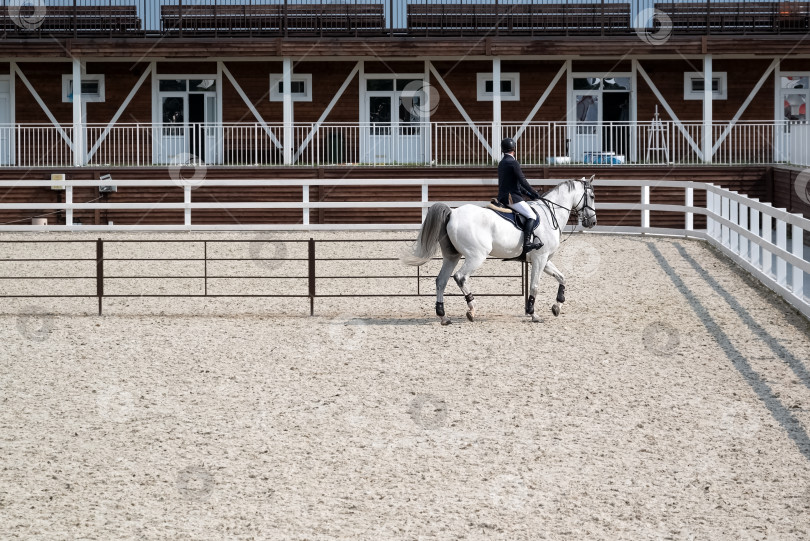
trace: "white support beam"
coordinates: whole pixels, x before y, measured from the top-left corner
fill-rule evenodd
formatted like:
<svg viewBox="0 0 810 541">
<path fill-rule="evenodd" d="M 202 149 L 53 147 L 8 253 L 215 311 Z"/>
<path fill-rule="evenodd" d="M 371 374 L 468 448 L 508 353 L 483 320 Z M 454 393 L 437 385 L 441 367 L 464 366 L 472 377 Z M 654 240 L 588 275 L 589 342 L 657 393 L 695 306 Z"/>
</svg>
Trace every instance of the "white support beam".
<svg viewBox="0 0 810 541">
<path fill-rule="evenodd" d="M 641 75 L 654 94 L 683 136 L 684 138 L 702 161 L 703 153 L 694 140 L 690 135 L 668 103 L 636 58 L 631 61 L 635 64 L 637 73 Z"/>
<path fill-rule="evenodd" d="M 448 96 L 451 101 L 459 111 L 466 122 L 470 127 L 478 139 L 494 160 L 495 161 L 499 160 L 499 156 L 496 155 L 486 138 L 475 125 L 460 103 L 444 80 L 432 64 L 432 61 L 430 64 L 430 71 L 436 79 L 439 84 Z"/>
<path fill-rule="evenodd" d="M 318 130 L 335 106 L 353 79 L 360 69 L 360 62 L 358 62 L 347 77 L 313 127 L 296 152 L 292 162 L 297 162 L 301 154 L 307 147 Z"/>
<path fill-rule="evenodd" d="M 291 84 L 292 72 L 292 59 L 286 56 L 283 60 L 282 87 L 283 97 L 283 163 L 286 165 L 291 165 L 293 156 L 293 108 Z"/>
<path fill-rule="evenodd" d="M 81 61 L 77 58 L 73 56 L 72 65 L 72 82 L 73 86 L 72 97 L 73 129 L 73 160 L 74 166 L 82 166 L 86 164 L 86 149 L 84 143 L 84 122 L 82 116 L 82 96 L 81 83 L 82 73 L 84 70 Z"/>
<path fill-rule="evenodd" d="M 493 89 L 492 100 L 493 104 L 492 121 L 492 138 L 491 145 L 492 149 L 500 149 L 500 142 L 502 138 L 501 133 L 501 107 L 502 103 L 501 94 L 501 61 L 500 57 L 494 57 L 492 61 Z M 497 160 L 500 161 L 500 153 Z"/>
<path fill-rule="evenodd" d="M 112 118 L 97 141 L 94 144 L 87 156 L 87 161 L 90 161 L 109 134 L 128 106 L 147 78 L 154 72 L 155 66 L 155 62 L 150 62 L 148 66 Z"/>
<path fill-rule="evenodd" d="M 73 142 L 53 115 L 45 103 L 25 75 L 19 68 L 16 62 L 11 62 L 11 68 L 24 84 L 48 118 L 57 130 L 60 135 L 73 152 Z"/>
<path fill-rule="evenodd" d="M 535 116 L 544 103 L 559 81 L 566 72 L 570 63 L 566 61 L 557 73 L 530 112 L 515 135 L 515 140 L 518 140 Z"/>
<path fill-rule="evenodd" d="M 728 136 L 745 111 L 771 74 L 777 67 L 779 64 L 779 59 L 774 59 L 768 68 L 759 80 L 728 125 L 723 132 L 714 143 L 712 150 L 712 156 L 716 153 L 718 149 Z"/>
<path fill-rule="evenodd" d="M 712 56 L 708 54 L 704 56 L 703 65 L 704 88 L 703 105 L 702 153 L 704 163 L 712 163 L 713 136 L 712 130 L 713 126 L 713 99 L 712 86 L 713 75 Z"/>
<path fill-rule="evenodd" d="M 276 148 L 281 149 L 282 145 L 281 143 L 261 116 L 254 105 L 243 91 L 241 87 L 221 60 L 219 64 L 223 73 L 235 89 L 237 93 L 243 101 L 267 134 Z"/>
<path fill-rule="evenodd" d="M 431 140 L 432 136 L 431 121 L 431 92 L 432 88 L 430 84 L 430 63 L 426 60 L 424 63 L 423 84 L 424 96 L 422 96 L 423 102 L 421 119 L 423 123 L 423 127 L 424 161 L 425 164 L 430 164 L 432 160 L 432 156 L 431 149 L 432 145 Z"/>
</svg>

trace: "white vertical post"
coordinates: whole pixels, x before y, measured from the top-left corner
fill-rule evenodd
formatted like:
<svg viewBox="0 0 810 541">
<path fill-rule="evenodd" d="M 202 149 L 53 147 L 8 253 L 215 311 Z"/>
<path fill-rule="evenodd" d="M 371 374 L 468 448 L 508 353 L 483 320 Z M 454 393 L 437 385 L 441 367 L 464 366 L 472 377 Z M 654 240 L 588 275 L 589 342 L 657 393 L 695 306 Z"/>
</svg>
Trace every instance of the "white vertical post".
<svg viewBox="0 0 810 541">
<path fill-rule="evenodd" d="M 184 226 L 191 226 L 191 187 L 192 186 L 188 185 L 183 186 L 184 196 Z"/>
<path fill-rule="evenodd" d="M 795 225 L 792 225 L 792 254 L 798 258 L 804 260 L 804 253 L 803 230 L 799 227 Z M 803 270 L 794 265 L 792 271 L 792 291 L 799 299 L 803 299 L 803 292 L 804 274 Z"/>
<path fill-rule="evenodd" d="M 73 116 L 73 162 L 75 166 L 81 166 L 85 164 L 86 160 L 86 154 L 84 146 L 84 141 L 82 111 L 82 99 L 81 84 L 82 66 L 80 60 L 74 57 L 72 64 L 72 78 L 73 90 L 72 94 Z"/>
<path fill-rule="evenodd" d="M 685 205 L 688 207 L 692 207 L 694 204 L 694 189 L 691 187 L 687 187 L 685 195 Z M 692 231 L 694 228 L 694 217 L 692 212 L 687 212 L 685 216 L 685 227 L 687 231 Z"/>
<path fill-rule="evenodd" d="M 760 247 L 759 243 L 753 241 L 750 245 L 749 260 L 754 267 L 761 268 Z M 755 235 L 760 236 L 759 226 L 760 227 L 759 221 L 760 212 L 752 207 L 750 217 L 749 231 L 753 232 Z"/>
<path fill-rule="evenodd" d="M 750 231 L 749 226 L 749 209 L 745 204 L 741 203 L 739 205 L 739 213 L 738 224 L 745 230 Z M 749 239 L 741 234 L 739 237 L 739 252 L 743 259 L 750 260 L 749 251 Z"/>
<path fill-rule="evenodd" d="M 642 206 L 645 207 L 650 204 L 650 187 L 651 186 L 647 185 L 642 186 L 641 201 Z M 650 227 L 650 211 L 646 208 L 642 208 L 641 215 L 641 225 L 642 229 Z"/>
<path fill-rule="evenodd" d="M 706 232 L 709 237 L 714 237 L 714 227 L 715 221 L 713 218 L 714 213 L 716 212 L 715 208 L 714 199 L 714 193 L 706 189 L 706 208 L 707 212 L 706 217 Z"/>
<path fill-rule="evenodd" d="M 429 190 L 428 185 L 426 180 L 422 185 L 421 194 L 421 199 L 422 203 L 427 203 L 429 200 Z M 426 217 L 428 208 L 424 206 L 422 208 L 422 218 L 423 222 Z"/>
<path fill-rule="evenodd" d="M 738 210 L 739 206 L 737 201 L 729 198 L 729 219 L 734 225 L 739 225 L 739 221 Z M 732 253 L 739 254 L 739 236 L 736 230 L 729 228 L 729 242 Z"/>
<path fill-rule="evenodd" d="M 302 185 L 302 201 L 305 205 L 303 209 L 303 225 L 310 225 L 310 209 L 309 205 L 310 201 L 310 185 Z"/>
<path fill-rule="evenodd" d="M 282 87 L 283 95 L 283 160 L 285 165 L 291 165 L 293 154 L 293 106 L 291 90 L 291 85 L 292 67 L 291 58 L 285 57 L 283 61 Z"/>
<path fill-rule="evenodd" d="M 786 222 L 777 218 L 776 221 L 777 246 L 783 250 L 787 250 L 787 233 Z M 781 256 L 777 255 L 776 262 L 777 260 L 776 279 L 777 283 L 782 286 L 786 286 L 786 261 Z"/>
<path fill-rule="evenodd" d="M 430 64 L 430 60 L 424 60 L 423 86 L 422 107 L 422 118 L 423 132 L 422 136 L 424 147 L 424 164 L 430 164 L 432 160 L 431 151 L 431 140 L 432 136 L 431 127 L 431 107 Z"/>
<path fill-rule="evenodd" d="M 712 86 L 713 72 L 711 55 L 704 55 L 704 85 L 703 108 L 703 126 L 702 149 L 703 159 L 705 163 L 712 163 L 712 158 L 713 137 L 712 130 L 713 119 Z"/>
<path fill-rule="evenodd" d="M 730 215 L 730 202 L 728 198 L 721 196 L 721 209 L 721 217 L 728 220 Z M 720 237 L 721 243 L 724 247 L 729 247 L 729 228 L 725 225 L 721 225 L 721 233 Z"/>
<path fill-rule="evenodd" d="M 65 185 L 65 203 L 66 207 L 65 216 L 65 220 L 66 226 L 73 226 L 73 187 L 69 185 Z"/>
<path fill-rule="evenodd" d="M 762 220 L 762 236 L 768 243 L 772 243 L 772 226 L 771 215 L 764 211 L 761 216 Z M 763 247 L 761 250 L 762 266 L 762 272 L 767 275 L 770 276 L 772 269 L 772 253 L 767 249 Z"/>
<path fill-rule="evenodd" d="M 493 70 L 493 109 L 492 132 L 492 141 L 491 146 L 494 154 L 498 157 L 498 162 L 500 157 L 501 127 L 501 61 L 500 57 L 494 57 L 492 62 Z"/>
</svg>

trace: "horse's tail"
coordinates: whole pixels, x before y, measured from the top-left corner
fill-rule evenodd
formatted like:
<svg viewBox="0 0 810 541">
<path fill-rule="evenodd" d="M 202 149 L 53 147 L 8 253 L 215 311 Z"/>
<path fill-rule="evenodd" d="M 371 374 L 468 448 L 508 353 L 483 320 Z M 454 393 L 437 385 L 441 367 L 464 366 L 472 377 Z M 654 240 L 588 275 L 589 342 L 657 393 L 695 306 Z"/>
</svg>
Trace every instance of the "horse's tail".
<svg viewBox="0 0 810 541">
<path fill-rule="evenodd" d="M 434 256 L 437 246 L 441 243 L 443 250 L 456 251 L 447 237 L 446 229 L 452 210 L 449 206 L 443 203 L 436 203 L 429 208 L 427 215 L 415 243 L 411 249 L 406 251 L 399 259 L 406 265 L 418 266 L 423 265 Z"/>
</svg>

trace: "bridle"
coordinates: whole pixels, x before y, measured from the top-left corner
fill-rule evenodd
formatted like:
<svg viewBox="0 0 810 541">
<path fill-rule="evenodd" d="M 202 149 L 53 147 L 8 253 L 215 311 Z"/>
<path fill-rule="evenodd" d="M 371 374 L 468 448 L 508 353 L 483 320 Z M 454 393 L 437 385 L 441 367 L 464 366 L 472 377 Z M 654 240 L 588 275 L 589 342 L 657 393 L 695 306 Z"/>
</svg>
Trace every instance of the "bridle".
<svg viewBox="0 0 810 541">
<path fill-rule="evenodd" d="M 542 196 L 540 200 L 545 204 L 549 211 L 553 224 L 554 229 L 560 229 L 557 219 L 551 207 L 552 205 L 565 210 L 570 213 L 573 209 L 576 214 L 578 222 L 582 222 L 582 214 L 587 208 L 596 213 L 595 209 L 589 203 L 588 196 L 590 196 L 590 201 L 595 201 L 595 195 L 591 182 L 595 175 L 588 179 L 574 179 L 583 183 L 584 190 L 580 200 L 570 209 L 553 201 L 549 200 Z"/>
</svg>

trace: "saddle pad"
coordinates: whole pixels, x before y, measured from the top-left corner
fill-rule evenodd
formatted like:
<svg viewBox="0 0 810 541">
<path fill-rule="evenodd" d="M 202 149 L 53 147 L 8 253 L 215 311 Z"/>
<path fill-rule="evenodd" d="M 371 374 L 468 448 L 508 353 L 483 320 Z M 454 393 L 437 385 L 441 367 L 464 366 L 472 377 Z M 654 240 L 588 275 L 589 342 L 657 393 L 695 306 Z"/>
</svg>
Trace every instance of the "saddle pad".
<svg viewBox="0 0 810 541">
<path fill-rule="evenodd" d="M 510 209 L 505 210 L 501 207 L 497 207 L 490 203 L 486 208 L 493 211 L 499 216 L 512 224 L 518 230 L 523 231 L 516 219 L 517 214 Z M 535 214 L 535 219 L 532 225 L 532 229 L 536 228 L 539 223 L 539 215 L 536 209 L 532 208 L 532 210 Z"/>
</svg>

